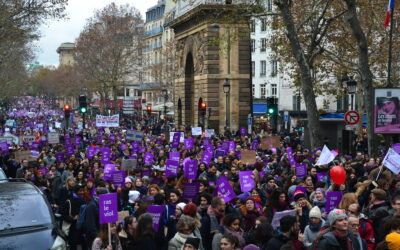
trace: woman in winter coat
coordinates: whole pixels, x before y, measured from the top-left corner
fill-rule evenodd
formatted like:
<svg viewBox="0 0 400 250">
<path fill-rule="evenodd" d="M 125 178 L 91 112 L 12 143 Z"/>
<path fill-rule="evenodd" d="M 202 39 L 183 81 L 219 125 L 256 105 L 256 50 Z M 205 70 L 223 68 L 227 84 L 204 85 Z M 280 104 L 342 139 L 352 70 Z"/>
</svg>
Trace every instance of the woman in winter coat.
<svg viewBox="0 0 400 250">
<path fill-rule="evenodd" d="M 253 199 L 254 198 L 249 197 L 246 201 L 245 205 L 243 205 L 240 207 L 240 211 L 242 216 L 242 227 L 245 232 L 247 232 L 251 230 L 255 227 L 255 222 L 258 216 L 259 218 L 260 214 Z"/>
<path fill-rule="evenodd" d="M 313 207 L 314 206 L 317 206 L 320 210 L 323 215 L 325 212 L 325 208 L 326 202 L 324 189 L 323 191 L 321 188 L 317 188 L 314 193 L 314 198 L 312 202 Z M 323 217 L 325 217 L 324 215 Z"/>
<path fill-rule="evenodd" d="M 134 242 L 135 240 L 134 247 L 130 249 L 132 249 L 157 250 L 157 247 L 155 241 L 155 234 L 153 224 L 153 219 L 152 215 L 148 213 L 144 213 L 139 217 L 135 233 Z"/>
<path fill-rule="evenodd" d="M 192 217 L 186 215 L 182 215 L 178 222 L 176 226 L 177 232 L 173 238 L 169 241 L 168 246 L 168 250 L 181 250 L 183 247 L 185 243 L 188 238 L 195 238 L 193 231 L 194 231 L 196 226 L 195 221 Z"/>
<path fill-rule="evenodd" d="M 300 190 L 297 190 L 294 194 L 295 207 L 300 224 L 300 231 L 304 233 L 305 228 L 308 224 L 309 218 L 309 213 L 312 207 L 308 200 L 306 198 L 306 194 Z"/>
<path fill-rule="evenodd" d="M 240 244 L 236 247 L 243 247 L 247 244 L 244 238 L 244 232 L 240 227 L 240 219 L 237 215 L 230 213 L 232 214 L 228 214 L 222 219 L 223 229 L 223 234 L 215 234 L 213 238 L 212 245 L 212 250 L 220 250 L 221 240 L 223 236 L 223 235 L 230 234 L 234 235 L 238 240 Z"/>
</svg>

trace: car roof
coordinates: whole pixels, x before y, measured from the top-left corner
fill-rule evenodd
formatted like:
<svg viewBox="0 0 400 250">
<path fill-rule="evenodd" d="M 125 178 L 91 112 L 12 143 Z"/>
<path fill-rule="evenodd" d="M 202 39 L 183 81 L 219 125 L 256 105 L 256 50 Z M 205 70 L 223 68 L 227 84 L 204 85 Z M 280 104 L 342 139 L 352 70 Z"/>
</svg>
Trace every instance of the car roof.
<svg viewBox="0 0 400 250">
<path fill-rule="evenodd" d="M 5 183 L 0 183 L 0 195 L 41 195 L 40 191 L 36 187 L 29 183 L 23 182 L 3 182 Z"/>
</svg>

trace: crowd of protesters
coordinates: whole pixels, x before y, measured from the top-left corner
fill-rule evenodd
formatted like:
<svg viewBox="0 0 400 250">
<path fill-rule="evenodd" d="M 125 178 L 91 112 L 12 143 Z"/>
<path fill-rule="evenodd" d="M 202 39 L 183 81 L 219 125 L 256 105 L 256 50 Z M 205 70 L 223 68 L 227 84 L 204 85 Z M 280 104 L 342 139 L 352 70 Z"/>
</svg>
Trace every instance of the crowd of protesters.
<svg viewBox="0 0 400 250">
<path fill-rule="evenodd" d="M 70 249 L 76 249 L 79 245 L 84 249 L 161 249 L 175 250 L 182 249 L 218 250 L 255 249 L 336 249 L 345 250 L 400 249 L 400 179 L 382 164 L 382 157 L 373 157 L 360 150 L 352 156 L 339 153 L 331 163 L 320 166 L 316 165 L 322 149 L 308 149 L 303 146 L 298 133 L 282 137 L 279 147 L 267 149 L 256 147 L 256 160 L 254 164 L 246 164 L 241 161 L 239 152 L 254 149 L 254 141 L 262 141 L 263 134 L 254 134 L 213 135 L 210 139 L 213 149 L 220 148 L 224 141 L 234 141 L 235 147 L 224 155 L 212 158 L 210 163 L 201 162 L 204 148 L 205 135 L 192 136 L 190 130 L 185 131 L 184 138 L 194 138 L 194 147 L 188 151 L 183 143 L 173 146 L 167 132 L 162 132 L 163 123 L 159 125 L 159 130 L 153 134 L 143 119 L 137 118 L 135 129 L 145 131 L 139 150 L 133 149 L 132 142 L 126 139 L 126 130 L 131 129 L 123 125 L 117 128 L 96 128 L 92 120 L 88 119 L 88 129 L 79 129 L 77 120 L 64 135 L 63 128 L 55 128 L 55 123 L 62 120 L 62 111 L 47 112 L 45 103 L 40 110 L 32 109 L 35 115 L 17 114 L 19 109 L 29 107 L 26 102 L 36 103 L 37 98 L 25 99 L 18 101 L 22 104 L 13 107 L 6 118 L 16 120 L 16 125 L 9 127 L 3 121 L 0 136 L 8 133 L 16 136 L 27 135 L 37 135 L 39 157 L 34 161 L 26 159 L 16 160 L 16 152 L 31 149 L 33 143 L 23 143 L 19 146 L 11 145 L 8 152 L 2 151 L 0 163 L 8 177 L 25 178 L 41 189 L 56 213 L 60 213 L 64 221 L 69 222 L 68 241 Z M 116 187 L 112 181 L 104 180 L 102 150 L 89 157 L 87 151 L 89 147 L 109 147 L 111 151 L 111 162 L 120 170 L 123 160 L 134 157 L 137 161 L 135 168 L 127 170 L 124 186 Z M 126 216 L 116 223 L 111 223 L 111 242 L 109 241 L 107 224 L 99 224 L 98 196 L 107 193 L 118 193 L 118 211 L 125 211 Z M 226 176 L 235 194 L 234 198 L 226 201 L 215 185 L 221 176 Z M 196 180 L 188 180 L 183 173 L 183 163 L 185 159 L 199 159 Z M 177 174 L 167 177 L 165 164 L 172 152 L 179 152 L 180 164 Z M 255 186 L 250 191 L 242 192 L 238 174 L 242 171 L 251 171 Z M 336 208 L 327 213 L 326 194 L 332 191 L 342 192 L 342 197 Z M 328 173 L 333 166 L 341 166 L 346 174 L 345 182 L 340 185 L 334 183 Z M 307 174 L 299 179 L 286 151 L 288 147 L 292 148 L 295 164 L 307 163 Z M 199 182 L 200 189 L 194 200 L 188 200 L 183 197 L 185 183 Z M 152 205 L 165 206 L 158 227 L 154 228 L 153 217 L 146 209 Z M 60 132 L 60 144 L 49 144 L 40 139 L 50 131 Z M 82 143 L 74 145 L 74 153 L 66 153 L 66 146 L 77 137 L 82 137 Z M 294 214 L 282 216 L 277 225 L 273 225 L 273 218 L 278 212 L 293 210 Z M 154 155 L 151 164 L 145 163 L 145 152 L 150 152 Z M 58 153 L 64 153 L 65 158 L 61 161 L 54 156 Z M 40 129 L 35 127 L 37 123 L 44 124 Z"/>
</svg>

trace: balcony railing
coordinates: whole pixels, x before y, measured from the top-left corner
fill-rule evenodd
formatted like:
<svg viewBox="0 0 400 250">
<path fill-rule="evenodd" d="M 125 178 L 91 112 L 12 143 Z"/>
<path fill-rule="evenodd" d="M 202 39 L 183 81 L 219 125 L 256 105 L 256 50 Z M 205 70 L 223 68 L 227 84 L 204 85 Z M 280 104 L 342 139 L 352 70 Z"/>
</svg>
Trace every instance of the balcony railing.
<svg viewBox="0 0 400 250">
<path fill-rule="evenodd" d="M 164 27 L 161 26 L 157 27 L 148 31 L 144 32 L 144 35 L 147 36 L 152 36 L 163 32 L 163 28 Z"/>
</svg>

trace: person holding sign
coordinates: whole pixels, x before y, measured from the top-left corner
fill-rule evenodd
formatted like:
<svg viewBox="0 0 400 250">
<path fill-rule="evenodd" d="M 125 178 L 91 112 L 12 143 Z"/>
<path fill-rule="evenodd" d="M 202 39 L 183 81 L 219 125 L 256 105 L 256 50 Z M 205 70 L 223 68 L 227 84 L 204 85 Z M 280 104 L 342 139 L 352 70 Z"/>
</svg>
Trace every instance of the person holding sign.
<svg viewBox="0 0 400 250">
<path fill-rule="evenodd" d="M 116 223 L 110 223 L 109 228 L 110 226 L 110 230 L 108 228 L 108 224 L 101 224 L 100 229 L 100 231 L 97 237 L 94 241 L 92 246 L 92 250 L 122 250 L 121 244 L 118 236 L 117 231 Z M 108 230 L 111 232 L 111 242 L 109 242 L 108 234 Z"/>
</svg>

